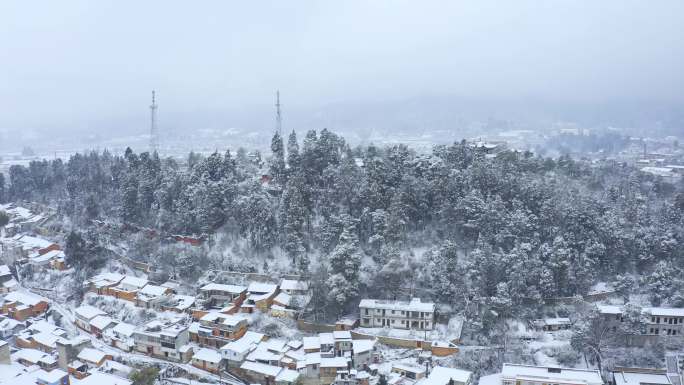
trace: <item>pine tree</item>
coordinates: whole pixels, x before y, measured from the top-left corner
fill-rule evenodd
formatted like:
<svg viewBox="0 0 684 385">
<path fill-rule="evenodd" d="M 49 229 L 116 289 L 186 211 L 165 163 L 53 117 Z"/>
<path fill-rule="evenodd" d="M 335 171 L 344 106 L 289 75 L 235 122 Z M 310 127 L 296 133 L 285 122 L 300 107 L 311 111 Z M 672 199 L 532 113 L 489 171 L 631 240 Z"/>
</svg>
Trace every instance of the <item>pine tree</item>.
<svg viewBox="0 0 684 385">
<path fill-rule="evenodd" d="M 269 162 L 269 169 L 272 176 L 275 181 L 279 183 L 284 184 L 286 180 L 285 179 L 286 164 L 285 163 L 285 151 L 283 143 L 283 140 L 277 131 L 272 138 L 271 147 L 272 156 Z"/>
<path fill-rule="evenodd" d="M 346 214 L 342 219 L 344 226 L 337 245 L 329 257 L 330 271 L 331 276 L 328 280 L 329 294 L 330 299 L 338 306 L 336 308 L 337 314 L 341 314 L 349 303 L 355 298 L 359 291 L 359 269 L 361 262 L 361 256 L 359 251 L 358 238 L 356 234 L 356 222 Z"/>
</svg>

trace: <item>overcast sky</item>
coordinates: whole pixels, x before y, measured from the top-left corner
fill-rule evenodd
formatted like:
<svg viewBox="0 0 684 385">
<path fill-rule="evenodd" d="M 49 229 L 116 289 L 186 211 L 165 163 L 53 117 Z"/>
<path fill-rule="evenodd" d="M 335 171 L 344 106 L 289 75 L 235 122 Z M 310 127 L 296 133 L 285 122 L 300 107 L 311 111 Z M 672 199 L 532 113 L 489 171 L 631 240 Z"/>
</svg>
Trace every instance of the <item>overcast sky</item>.
<svg viewBox="0 0 684 385">
<path fill-rule="evenodd" d="M 273 91 L 280 88 L 289 111 L 338 103 L 409 99 L 447 95 L 476 100 L 543 100 L 558 103 L 600 103 L 627 100 L 676 105 L 684 100 L 684 0 L 632 1 L 621 0 L 553 1 L 291 1 L 4 1 L 0 2 L 0 130 L 45 129 L 56 132 L 66 129 L 111 129 L 113 122 L 145 126 L 150 90 L 156 88 L 166 120 L 175 118 L 189 121 L 219 112 L 263 111 L 272 115 Z"/>
</svg>

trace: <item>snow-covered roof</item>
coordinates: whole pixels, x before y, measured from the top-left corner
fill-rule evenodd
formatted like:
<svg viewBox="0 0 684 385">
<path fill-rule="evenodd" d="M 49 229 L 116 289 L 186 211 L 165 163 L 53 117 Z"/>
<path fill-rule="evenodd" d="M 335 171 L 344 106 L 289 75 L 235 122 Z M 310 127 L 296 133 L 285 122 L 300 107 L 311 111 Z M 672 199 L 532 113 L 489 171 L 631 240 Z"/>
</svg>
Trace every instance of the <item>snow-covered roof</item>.
<svg viewBox="0 0 684 385">
<path fill-rule="evenodd" d="M 8 265 L 0 265 L 0 276 L 11 275 L 11 273 L 10 269 Z"/>
<path fill-rule="evenodd" d="M 658 316 L 663 316 L 670 317 L 668 316 L 677 317 L 684 317 L 684 308 L 674 308 L 652 307 L 643 308 L 643 312 L 653 315 Z"/>
<path fill-rule="evenodd" d="M 319 337 L 315 336 L 308 336 L 302 338 L 304 349 L 308 350 L 313 349 L 320 349 L 320 341 Z"/>
<path fill-rule="evenodd" d="M 319 333 L 319 337 L 320 345 L 333 345 L 334 343 L 334 338 L 333 333 Z"/>
<path fill-rule="evenodd" d="M 147 279 L 127 275 L 119 284 L 120 286 L 125 287 L 130 287 L 140 289 L 147 285 L 148 281 Z"/>
<path fill-rule="evenodd" d="M 306 361 L 306 365 L 317 365 L 321 363 L 321 356 L 320 352 L 314 352 L 312 353 L 307 353 L 305 357 Z"/>
<path fill-rule="evenodd" d="M 158 297 L 163 295 L 167 293 L 168 288 L 160 286 L 148 284 L 149 285 L 145 285 L 140 291 L 139 294 L 150 297 Z"/>
<path fill-rule="evenodd" d="M 613 374 L 615 385 L 670 385 L 671 382 L 666 373 L 633 372 L 619 371 L 614 371 Z"/>
<path fill-rule="evenodd" d="M 280 286 L 281 290 L 300 291 L 307 291 L 308 289 L 308 283 L 303 281 L 293 280 L 287 279 L 283 279 L 280 284 Z"/>
<path fill-rule="evenodd" d="M 435 304 L 431 302 L 423 302 L 418 298 L 413 298 L 410 302 L 402 301 L 379 300 L 373 299 L 362 299 L 359 305 L 360 308 L 383 309 L 405 311 L 430 312 L 434 312 L 435 308 Z"/>
<path fill-rule="evenodd" d="M 11 330 L 15 328 L 21 324 L 20 322 L 11 318 L 2 318 L 4 319 L 0 319 L 0 330 Z"/>
<path fill-rule="evenodd" d="M 285 292 L 281 292 L 274 298 L 274 302 L 277 302 L 283 305 L 288 306 L 290 305 L 291 297 L 290 295 Z"/>
<path fill-rule="evenodd" d="M 229 342 L 222 347 L 220 351 L 231 351 L 235 352 L 239 354 L 244 354 L 250 350 L 258 343 L 264 338 L 264 334 L 251 331 L 247 331 L 242 337 L 237 340 Z"/>
<path fill-rule="evenodd" d="M 257 293 L 255 294 L 264 293 L 272 293 L 276 291 L 278 287 L 278 286 L 274 284 L 255 282 L 251 282 L 248 287 L 247 291 L 251 293 Z"/>
<path fill-rule="evenodd" d="M 333 331 L 333 338 L 336 340 L 351 340 L 352 337 L 350 331 Z"/>
<path fill-rule="evenodd" d="M 515 379 L 537 381 L 541 380 L 551 383 L 570 383 L 603 384 L 602 378 L 598 370 L 591 370 L 567 368 L 557 368 L 523 365 L 512 364 L 504 363 L 501 374 L 503 379 Z"/>
<path fill-rule="evenodd" d="M 239 294 L 247 290 L 247 288 L 243 286 L 212 283 L 210 283 L 199 289 L 202 291 L 221 291 L 230 293 L 235 294 Z"/>
<path fill-rule="evenodd" d="M 246 357 L 247 360 L 252 361 L 279 361 L 283 356 L 281 352 L 275 353 L 265 348 L 262 343 Z"/>
<path fill-rule="evenodd" d="M 74 310 L 76 315 L 83 319 L 90 320 L 100 315 L 106 315 L 106 313 L 99 309 L 89 305 L 82 305 Z"/>
<path fill-rule="evenodd" d="M 423 382 L 424 385 L 448 385 L 452 378 L 455 382 L 465 383 L 464 384 L 468 383 L 472 375 L 472 372 L 465 370 L 444 367 L 442 366 L 437 366 L 432 369 L 426 381 Z"/>
<path fill-rule="evenodd" d="M 502 384 L 501 377 L 501 373 L 496 373 L 494 374 L 482 376 L 479 378 L 478 385 L 500 385 Z"/>
<path fill-rule="evenodd" d="M 66 257 L 65 256 L 64 252 L 60 250 L 52 250 L 45 253 L 41 255 L 37 254 L 36 254 L 30 257 L 29 256 L 30 262 L 32 262 L 38 264 L 47 262 L 53 259 L 62 258 Z"/>
<path fill-rule="evenodd" d="M 53 384 L 58 382 L 65 377 L 68 376 L 68 373 L 60 369 L 54 369 L 48 372 L 41 369 L 36 374 L 36 379 L 39 380 L 43 383 L 49 384 Z"/>
<path fill-rule="evenodd" d="M 52 358 L 49 355 L 43 352 L 36 349 L 32 349 L 26 348 L 28 349 L 21 349 L 11 355 L 15 360 L 19 360 L 19 359 L 27 361 L 33 363 L 37 363 L 43 361 L 48 361 Z"/>
<path fill-rule="evenodd" d="M 282 352 L 286 350 L 286 348 L 287 342 L 281 339 L 271 338 L 261 343 L 260 346 L 261 348 L 262 346 L 266 349 L 277 352 Z"/>
<path fill-rule="evenodd" d="M 265 375 L 275 377 L 280 373 L 283 368 L 276 366 L 270 365 L 254 362 L 248 361 L 244 361 L 240 367 L 241 369 L 246 370 Z"/>
<path fill-rule="evenodd" d="M 43 249 L 49 247 L 55 243 L 41 238 L 25 235 L 20 235 L 20 236 L 13 238 L 21 243 L 24 250 L 39 249 Z"/>
<path fill-rule="evenodd" d="M 8 302 L 17 302 L 29 306 L 34 306 L 42 302 L 47 302 L 47 299 L 30 293 L 15 291 L 6 295 L 4 299 Z"/>
<path fill-rule="evenodd" d="M 675 317 L 684 317 L 684 308 L 675 308 L 653 307 L 644 307 L 641 312 L 656 316 Z M 622 314 L 622 307 L 615 305 L 597 305 L 599 311 L 603 314 Z"/>
<path fill-rule="evenodd" d="M 354 354 L 358 354 L 373 350 L 374 347 L 376 343 L 376 340 L 372 339 L 357 339 L 359 340 L 354 340 L 352 341 Z"/>
<path fill-rule="evenodd" d="M 348 364 L 348 359 L 344 357 L 321 357 L 321 361 L 320 366 L 328 368 L 332 367 L 337 368 L 347 368 Z"/>
<path fill-rule="evenodd" d="M 95 329 L 103 330 L 115 322 L 113 319 L 108 316 L 104 315 L 99 315 L 90 320 L 89 324 L 93 327 L 97 328 Z"/>
<path fill-rule="evenodd" d="M 284 368 L 286 369 L 281 370 L 279 374 L 275 377 L 276 382 L 283 382 L 294 383 L 299 377 L 299 372 L 290 369 Z"/>
<path fill-rule="evenodd" d="M 132 382 L 128 380 L 115 375 L 108 374 L 100 372 L 93 372 L 88 376 L 78 381 L 78 385 L 132 385 Z M 74 382 L 72 380 L 72 385 Z"/>
<path fill-rule="evenodd" d="M 65 333 L 64 330 L 49 322 L 45 320 L 40 320 L 33 323 L 28 327 L 28 330 L 41 333 L 42 332 L 47 333 L 51 333 L 57 335 L 61 335 Z"/>
<path fill-rule="evenodd" d="M 554 326 L 571 324 L 571 322 L 569 318 L 561 317 L 557 317 L 555 318 L 547 318 L 543 320 L 546 325 Z"/>
<path fill-rule="evenodd" d="M 408 363 L 397 362 L 392 365 L 393 370 L 395 368 L 403 371 L 415 373 L 423 373 L 426 371 L 425 367 L 416 365 L 406 364 Z"/>
<path fill-rule="evenodd" d="M 40 333 L 34 334 L 32 337 L 34 341 L 42 345 L 47 346 L 52 348 L 56 348 L 56 343 L 59 338 L 60 340 L 60 336 L 47 332 L 42 332 Z"/>
<path fill-rule="evenodd" d="M 8 289 L 14 290 L 18 285 L 18 282 L 13 278 L 3 283 L 2 282 L 2 286 Z"/>
<path fill-rule="evenodd" d="M 116 333 L 128 337 L 132 336 L 136 328 L 135 325 L 130 324 L 122 322 L 120 322 L 111 330 Z"/>
<path fill-rule="evenodd" d="M 85 284 L 90 284 L 98 288 L 109 286 L 117 285 L 123 280 L 125 276 L 121 274 L 115 273 L 105 272 L 107 273 L 102 273 L 91 278 Z"/>
<path fill-rule="evenodd" d="M 106 357 L 105 353 L 99 350 L 91 348 L 84 348 L 78 355 L 77 357 L 79 360 L 94 363 L 98 363 Z"/>
<path fill-rule="evenodd" d="M 194 296 L 182 295 L 174 295 L 172 300 L 176 303 L 174 307 L 180 310 L 185 310 L 189 308 L 195 303 L 196 299 Z"/>
<path fill-rule="evenodd" d="M 219 363 L 222 358 L 219 352 L 215 351 L 216 350 L 206 348 L 202 348 L 193 355 L 193 360 L 197 360 L 214 363 Z"/>
</svg>

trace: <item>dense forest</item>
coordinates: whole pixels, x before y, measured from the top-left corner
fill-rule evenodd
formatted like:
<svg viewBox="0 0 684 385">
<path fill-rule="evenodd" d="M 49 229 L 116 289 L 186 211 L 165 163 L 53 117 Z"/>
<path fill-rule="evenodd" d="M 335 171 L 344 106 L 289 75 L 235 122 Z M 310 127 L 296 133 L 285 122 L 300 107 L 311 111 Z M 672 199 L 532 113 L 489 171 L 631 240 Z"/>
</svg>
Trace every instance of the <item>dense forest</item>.
<svg viewBox="0 0 684 385">
<path fill-rule="evenodd" d="M 350 311 L 361 296 L 392 298 L 415 294 L 447 304 L 457 311 L 486 307 L 505 315 L 543 304 L 547 298 L 583 295 L 595 282 L 609 282 L 623 294 L 637 293 L 646 294 L 653 304 L 684 305 L 684 215 L 684 186 L 671 184 L 615 161 L 594 162 L 575 160 L 567 156 L 552 159 L 514 151 L 501 151 L 493 157 L 463 141 L 449 146 L 435 146 L 429 154 L 418 153 L 404 145 L 350 147 L 344 139 L 327 130 L 307 132 L 301 143 L 294 131 L 287 139 L 274 135 L 268 157 L 241 149 L 203 156 L 191 153 L 184 163 L 145 152 L 138 154 L 128 149 L 123 156 L 95 152 L 73 155 L 69 160 L 33 161 L 28 167 L 12 166 L 7 176 L 0 175 L 0 201 L 35 201 L 53 205 L 74 230 L 87 233 L 93 219 L 150 227 L 172 234 L 207 234 L 211 240 L 218 235 L 243 243 L 249 252 L 240 268 L 255 270 L 263 269 L 258 261 L 287 257 L 291 271 L 308 275 L 314 287 L 313 312 L 328 318 Z M 203 264 L 218 264 L 216 260 L 197 258 Z"/>
</svg>

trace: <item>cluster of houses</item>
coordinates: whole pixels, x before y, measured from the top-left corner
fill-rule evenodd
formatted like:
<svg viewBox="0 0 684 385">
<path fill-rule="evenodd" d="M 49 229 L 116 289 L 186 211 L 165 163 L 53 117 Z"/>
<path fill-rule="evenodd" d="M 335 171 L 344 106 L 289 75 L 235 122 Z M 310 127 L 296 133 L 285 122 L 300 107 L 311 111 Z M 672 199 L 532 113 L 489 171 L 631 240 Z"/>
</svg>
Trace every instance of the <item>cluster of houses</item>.
<svg viewBox="0 0 684 385">
<path fill-rule="evenodd" d="M 0 384 L 67 385 L 77 379 L 79 384 L 107 384 L 130 385 L 131 383 L 127 378 L 133 368 L 114 361 L 112 356 L 93 348 L 90 339 L 84 336 L 69 338 L 65 330 L 44 319 L 32 319 L 22 322 L 9 318 L 1 318 L 0 323 L 3 332 L 0 341 Z M 13 347 L 9 346 L 12 341 Z"/>
<path fill-rule="evenodd" d="M 300 281 L 287 279 L 281 280 L 280 284 L 256 282 L 252 282 L 247 286 L 228 284 L 210 283 L 201 287 L 197 296 L 180 295 L 176 293 L 177 283 L 170 281 L 158 285 L 154 284 L 143 278 L 115 273 L 103 273 L 89 279 L 85 283 L 88 290 L 97 294 L 108 296 L 129 301 L 140 307 L 158 310 L 192 314 L 193 318 L 200 319 L 210 313 L 232 314 L 239 313 L 251 313 L 258 311 L 276 316 L 294 318 L 306 301 L 308 294 L 308 283 Z"/>
</svg>

